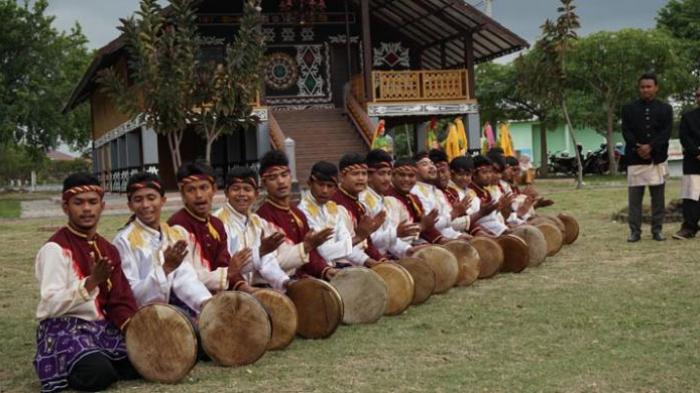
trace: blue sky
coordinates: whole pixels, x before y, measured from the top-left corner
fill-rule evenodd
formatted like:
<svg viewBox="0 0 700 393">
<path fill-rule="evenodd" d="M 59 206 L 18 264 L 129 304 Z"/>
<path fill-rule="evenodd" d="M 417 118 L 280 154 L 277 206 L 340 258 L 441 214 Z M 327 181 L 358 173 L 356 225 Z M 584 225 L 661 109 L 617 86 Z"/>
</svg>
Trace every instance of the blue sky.
<svg viewBox="0 0 700 393">
<path fill-rule="evenodd" d="M 100 48 L 118 35 L 116 28 L 119 18 L 127 16 L 134 12 L 139 4 L 139 0 L 50 0 L 49 13 L 56 16 L 56 26 L 60 29 L 68 29 L 76 22 L 80 23 L 93 48 Z M 627 27 L 649 28 L 654 26 L 656 13 L 667 1 L 663 0 L 577 0 L 576 3 L 582 24 L 580 32 L 582 35 L 601 30 L 616 30 Z M 546 18 L 555 18 L 558 0 L 493 0 L 493 17 L 502 24 L 532 43 L 539 35 L 539 28 Z M 482 3 L 483 0 L 467 0 L 473 4 Z"/>
</svg>

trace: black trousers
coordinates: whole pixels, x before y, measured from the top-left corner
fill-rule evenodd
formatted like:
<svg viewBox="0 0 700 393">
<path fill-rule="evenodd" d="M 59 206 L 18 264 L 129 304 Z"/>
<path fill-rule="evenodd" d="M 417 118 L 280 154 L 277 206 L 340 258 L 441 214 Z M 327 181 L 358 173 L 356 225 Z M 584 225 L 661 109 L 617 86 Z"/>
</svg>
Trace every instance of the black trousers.
<svg viewBox="0 0 700 393">
<path fill-rule="evenodd" d="M 683 199 L 682 204 L 683 221 L 682 228 L 697 233 L 699 229 L 698 224 L 700 220 L 700 201 L 689 199 Z"/>
<path fill-rule="evenodd" d="M 74 390 L 92 392 L 104 390 L 116 381 L 121 380 L 136 379 L 140 377 L 127 358 L 119 361 L 113 361 L 101 353 L 94 353 L 84 357 L 76 363 L 68 377 L 68 383 L 70 388 Z"/>
<path fill-rule="evenodd" d="M 642 214 L 642 202 L 646 186 L 635 186 L 633 187 L 628 187 L 628 206 L 629 210 L 628 221 L 629 227 L 632 234 L 641 234 Z M 652 217 L 651 230 L 652 233 L 661 233 L 663 224 L 665 208 L 665 184 L 653 186 L 648 186 L 651 197 L 651 213 Z"/>
</svg>

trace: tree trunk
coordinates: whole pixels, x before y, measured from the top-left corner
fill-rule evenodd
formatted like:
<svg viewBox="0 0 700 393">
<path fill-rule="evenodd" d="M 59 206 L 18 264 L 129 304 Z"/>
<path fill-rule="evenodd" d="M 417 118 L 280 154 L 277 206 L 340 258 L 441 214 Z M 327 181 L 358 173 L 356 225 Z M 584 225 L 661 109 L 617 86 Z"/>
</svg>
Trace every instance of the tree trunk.
<svg viewBox="0 0 700 393">
<path fill-rule="evenodd" d="M 177 150 L 175 138 L 172 132 L 170 132 L 166 135 L 169 147 L 173 169 L 173 174 L 176 174 L 179 168 L 178 158 L 177 155 Z"/>
<path fill-rule="evenodd" d="M 539 117 L 540 123 L 540 176 L 545 177 L 549 176 L 549 167 L 547 147 L 547 136 L 546 134 L 547 130 L 544 123 L 545 119 Z"/>
<path fill-rule="evenodd" d="M 607 133 L 606 137 L 607 145 L 607 150 L 609 162 L 609 170 L 610 174 L 615 175 L 617 174 L 617 163 L 615 159 L 614 151 L 613 130 L 614 115 L 613 108 L 614 106 L 611 102 L 608 107 L 607 114 Z"/>
<path fill-rule="evenodd" d="M 182 137 L 183 131 L 171 131 L 166 134 L 170 151 L 173 168 L 173 174 L 176 174 L 178 170 L 182 163 L 180 152 L 180 144 Z"/>
<path fill-rule="evenodd" d="M 562 107 L 565 118 L 570 132 L 571 138 L 574 144 L 575 151 L 578 170 L 577 171 L 577 189 L 583 188 L 583 171 L 581 157 L 575 135 L 571 120 L 569 116 L 568 109 L 564 98 L 562 96 Z"/>
<path fill-rule="evenodd" d="M 207 163 L 211 166 L 211 155 L 212 145 L 214 141 L 214 140 L 207 135 L 206 144 L 205 142 L 206 147 L 205 154 L 205 159 Z"/>
</svg>

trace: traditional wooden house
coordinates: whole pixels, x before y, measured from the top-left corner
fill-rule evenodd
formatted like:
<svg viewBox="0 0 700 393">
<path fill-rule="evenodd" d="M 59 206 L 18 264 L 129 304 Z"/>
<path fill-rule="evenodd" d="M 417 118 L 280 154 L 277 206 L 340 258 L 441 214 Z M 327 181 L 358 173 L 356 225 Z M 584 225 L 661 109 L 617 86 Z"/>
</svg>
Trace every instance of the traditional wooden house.
<svg viewBox="0 0 700 393">
<path fill-rule="evenodd" d="M 264 70 L 264 90 L 254 108 L 261 122 L 255 129 L 223 137 L 214 144 L 212 164 L 221 176 L 234 165 L 253 165 L 270 148 L 283 149 L 287 137 L 295 141 L 296 175 L 304 180 L 313 162 L 323 159 L 335 162 L 345 152 L 367 152 L 379 120 L 385 120 L 387 131 L 401 129 L 401 140 L 411 152 L 424 146 L 426 124 L 433 118 L 462 116 L 468 131 L 469 146 L 478 149 L 479 119 L 477 100 L 474 93 L 474 64 L 496 58 L 528 47 L 526 41 L 462 0 L 262 0 L 264 33 L 267 37 L 267 55 Z M 98 70 L 111 66 L 126 67 L 124 40 L 119 37 L 98 51 L 90 67 L 70 98 L 66 111 L 88 100 L 91 106 L 94 167 L 108 189 L 119 191 L 124 189 L 129 173 L 142 169 L 159 172 L 169 186 L 174 184 L 170 155 L 165 139 L 139 122 L 119 112 L 111 99 L 100 92 L 94 80 Z M 224 45 L 233 41 L 242 10 L 241 1 L 202 0 L 198 7 L 198 23 L 203 44 L 202 56 L 213 59 L 223 57 Z M 182 144 L 183 162 L 203 156 L 204 143 L 195 133 L 187 133 Z"/>
</svg>

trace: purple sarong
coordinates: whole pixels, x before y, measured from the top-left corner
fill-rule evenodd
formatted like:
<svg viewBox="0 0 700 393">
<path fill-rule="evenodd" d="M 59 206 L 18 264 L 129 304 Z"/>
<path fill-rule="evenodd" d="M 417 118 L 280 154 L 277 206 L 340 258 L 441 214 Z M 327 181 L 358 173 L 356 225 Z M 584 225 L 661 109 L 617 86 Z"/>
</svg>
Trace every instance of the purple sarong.
<svg viewBox="0 0 700 393">
<path fill-rule="evenodd" d="M 40 380 L 42 392 L 55 392 L 68 387 L 68 376 L 76 362 L 88 355 L 97 352 L 101 353 L 114 361 L 121 360 L 127 357 L 125 338 L 119 330 L 106 320 L 89 321 L 73 317 L 61 317 L 59 318 L 51 318 L 40 321 L 37 331 L 37 350 L 34 362 L 35 369 Z"/>
</svg>

